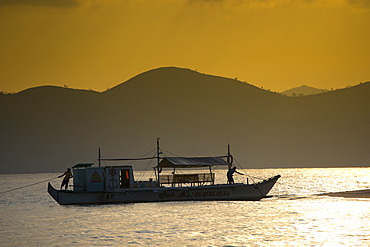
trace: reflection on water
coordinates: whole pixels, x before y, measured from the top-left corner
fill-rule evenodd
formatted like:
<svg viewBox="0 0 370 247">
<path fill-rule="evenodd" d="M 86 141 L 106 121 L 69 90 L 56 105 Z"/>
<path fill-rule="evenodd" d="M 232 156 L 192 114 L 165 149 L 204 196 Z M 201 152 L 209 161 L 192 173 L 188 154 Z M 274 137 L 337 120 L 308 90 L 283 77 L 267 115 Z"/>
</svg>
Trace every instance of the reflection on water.
<svg viewBox="0 0 370 247">
<path fill-rule="evenodd" d="M 368 222 L 370 222 L 370 200 L 316 196 L 317 193 L 341 191 L 369 188 L 370 168 L 330 168 L 325 169 L 259 169 L 242 171 L 254 177 L 266 178 L 279 174 L 283 176 L 270 193 L 273 197 L 257 202 L 185 202 L 143 203 L 119 205 L 84 206 L 60 206 L 46 193 L 46 183 L 1 195 L 0 200 L 0 230 L 1 246 L 50 246 L 54 245 L 81 246 L 150 246 L 154 245 L 167 246 L 366 246 L 370 245 L 370 232 Z M 56 174 L 32 174 L 27 175 L 0 175 L 1 192 L 10 189 L 54 177 Z M 225 172 L 217 171 L 217 179 L 225 179 Z M 236 181 L 246 181 L 246 177 L 235 175 Z M 53 180 L 54 185 L 58 187 L 60 180 Z"/>
</svg>

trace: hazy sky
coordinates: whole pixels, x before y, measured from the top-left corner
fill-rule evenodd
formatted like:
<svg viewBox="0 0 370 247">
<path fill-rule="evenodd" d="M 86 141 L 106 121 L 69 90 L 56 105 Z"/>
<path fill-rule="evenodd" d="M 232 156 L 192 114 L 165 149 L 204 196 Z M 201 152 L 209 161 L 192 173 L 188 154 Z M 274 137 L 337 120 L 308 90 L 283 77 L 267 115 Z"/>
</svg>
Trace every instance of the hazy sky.
<svg viewBox="0 0 370 247">
<path fill-rule="evenodd" d="M 193 69 L 204 73 L 234 78 L 268 89 L 280 91 L 304 84 L 320 88 L 339 88 L 370 80 L 370 1 L 366 0 L 0 0 L 0 91 L 15 92 L 31 87 L 43 85 L 55 85 L 104 91 L 142 72 L 159 67 L 174 66 Z"/>
</svg>

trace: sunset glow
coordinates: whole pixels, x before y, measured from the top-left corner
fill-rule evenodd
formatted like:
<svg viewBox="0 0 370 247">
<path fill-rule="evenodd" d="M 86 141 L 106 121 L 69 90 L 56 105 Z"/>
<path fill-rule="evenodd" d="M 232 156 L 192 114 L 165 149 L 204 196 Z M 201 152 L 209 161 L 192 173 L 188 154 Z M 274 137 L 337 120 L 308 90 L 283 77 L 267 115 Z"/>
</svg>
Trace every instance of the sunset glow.
<svg viewBox="0 0 370 247">
<path fill-rule="evenodd" d="M 170 66 L 188 68 L 209 74 L 239 79 L 263 88 L 281 91 L 304 84 L 319 88 L 334 89 L 356 84 L 370 80 L 370 3 L 365 0 L 176 0 L 136 0 L 120 1 L 64 0 L 46 1 L 5 0 L 0 2 L 0 27 L 1 37 L 0 54 L 0 91 L 15 92 L 31 87 L 43 85 L 55 85 L 104 91 L 142 72 L 159 67 Z"/>
</svg>

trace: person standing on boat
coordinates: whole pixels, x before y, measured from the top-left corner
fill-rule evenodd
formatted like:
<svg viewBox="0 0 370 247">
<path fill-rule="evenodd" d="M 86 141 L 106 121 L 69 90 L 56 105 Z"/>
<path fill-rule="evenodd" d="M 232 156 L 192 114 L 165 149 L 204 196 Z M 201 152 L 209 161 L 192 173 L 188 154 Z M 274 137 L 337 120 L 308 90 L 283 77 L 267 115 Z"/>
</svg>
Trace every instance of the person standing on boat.
<svg viewBox="0 0 370 247">
<path fill-rule="evenodd" d="M 244 174 L 237 171 L 236 170 L 236 166 L 235 166 L 231 168 L 230 168 L 227 173 L 228 183 L 229 184 L 234 184 L 233 174 L 236 173 L 241 174 L 239 175 L 244 175 Z"/>
<path fill-rule="evenodd" d="M 59 178 L 63 176 L 64 176 L 63 181 L 62 181 L 60 189 L 62 190 L 63 186 L 65 186 L 65 190 L 67 190 L 69 181 L 69 179 L 73 177 L 72 173 L 70 168 L 68 168 L 66 172 L 59 176 L 57 177 Z"/>
</svg>

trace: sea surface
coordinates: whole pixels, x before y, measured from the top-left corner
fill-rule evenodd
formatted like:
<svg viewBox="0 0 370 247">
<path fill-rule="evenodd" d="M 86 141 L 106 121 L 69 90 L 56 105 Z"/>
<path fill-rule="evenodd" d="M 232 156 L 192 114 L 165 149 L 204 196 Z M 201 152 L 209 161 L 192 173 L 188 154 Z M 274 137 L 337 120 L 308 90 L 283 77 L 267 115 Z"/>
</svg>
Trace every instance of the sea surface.
<svg viewBox="0 0 370 247">
<path fill-rule="evenodd" d="M 60 206 L 47 194 L 47 179 L 56 187 L 60 187 L 61 179 L 54 179 L 58 174 L 0 174 L 0 246 L 370 246 L 370 199 L 365 199 L 317 196 L 321 193 L 363 189 L 370 189 L 370 168 L 315 168 L 313 169 L 249 169 L 239 170 L 253 177 L 266 178 L 279 174 L 282 176 L 269 195 L 274 196 L 257 202 L 241 201 L 222 201 L 206 202 L 196 201 L 84 206 Z M 217 171 L 216 175 L 220 182 L 226 179 L 225 171 Z M 246 181 L 246 176 L 234 175 L 236 182 Z M 138 172 L 134 175 L 139 179 L 149 176 Z M 23 186 L 27 187 L 6 193 L 2 192 Z"/>
</svg>

